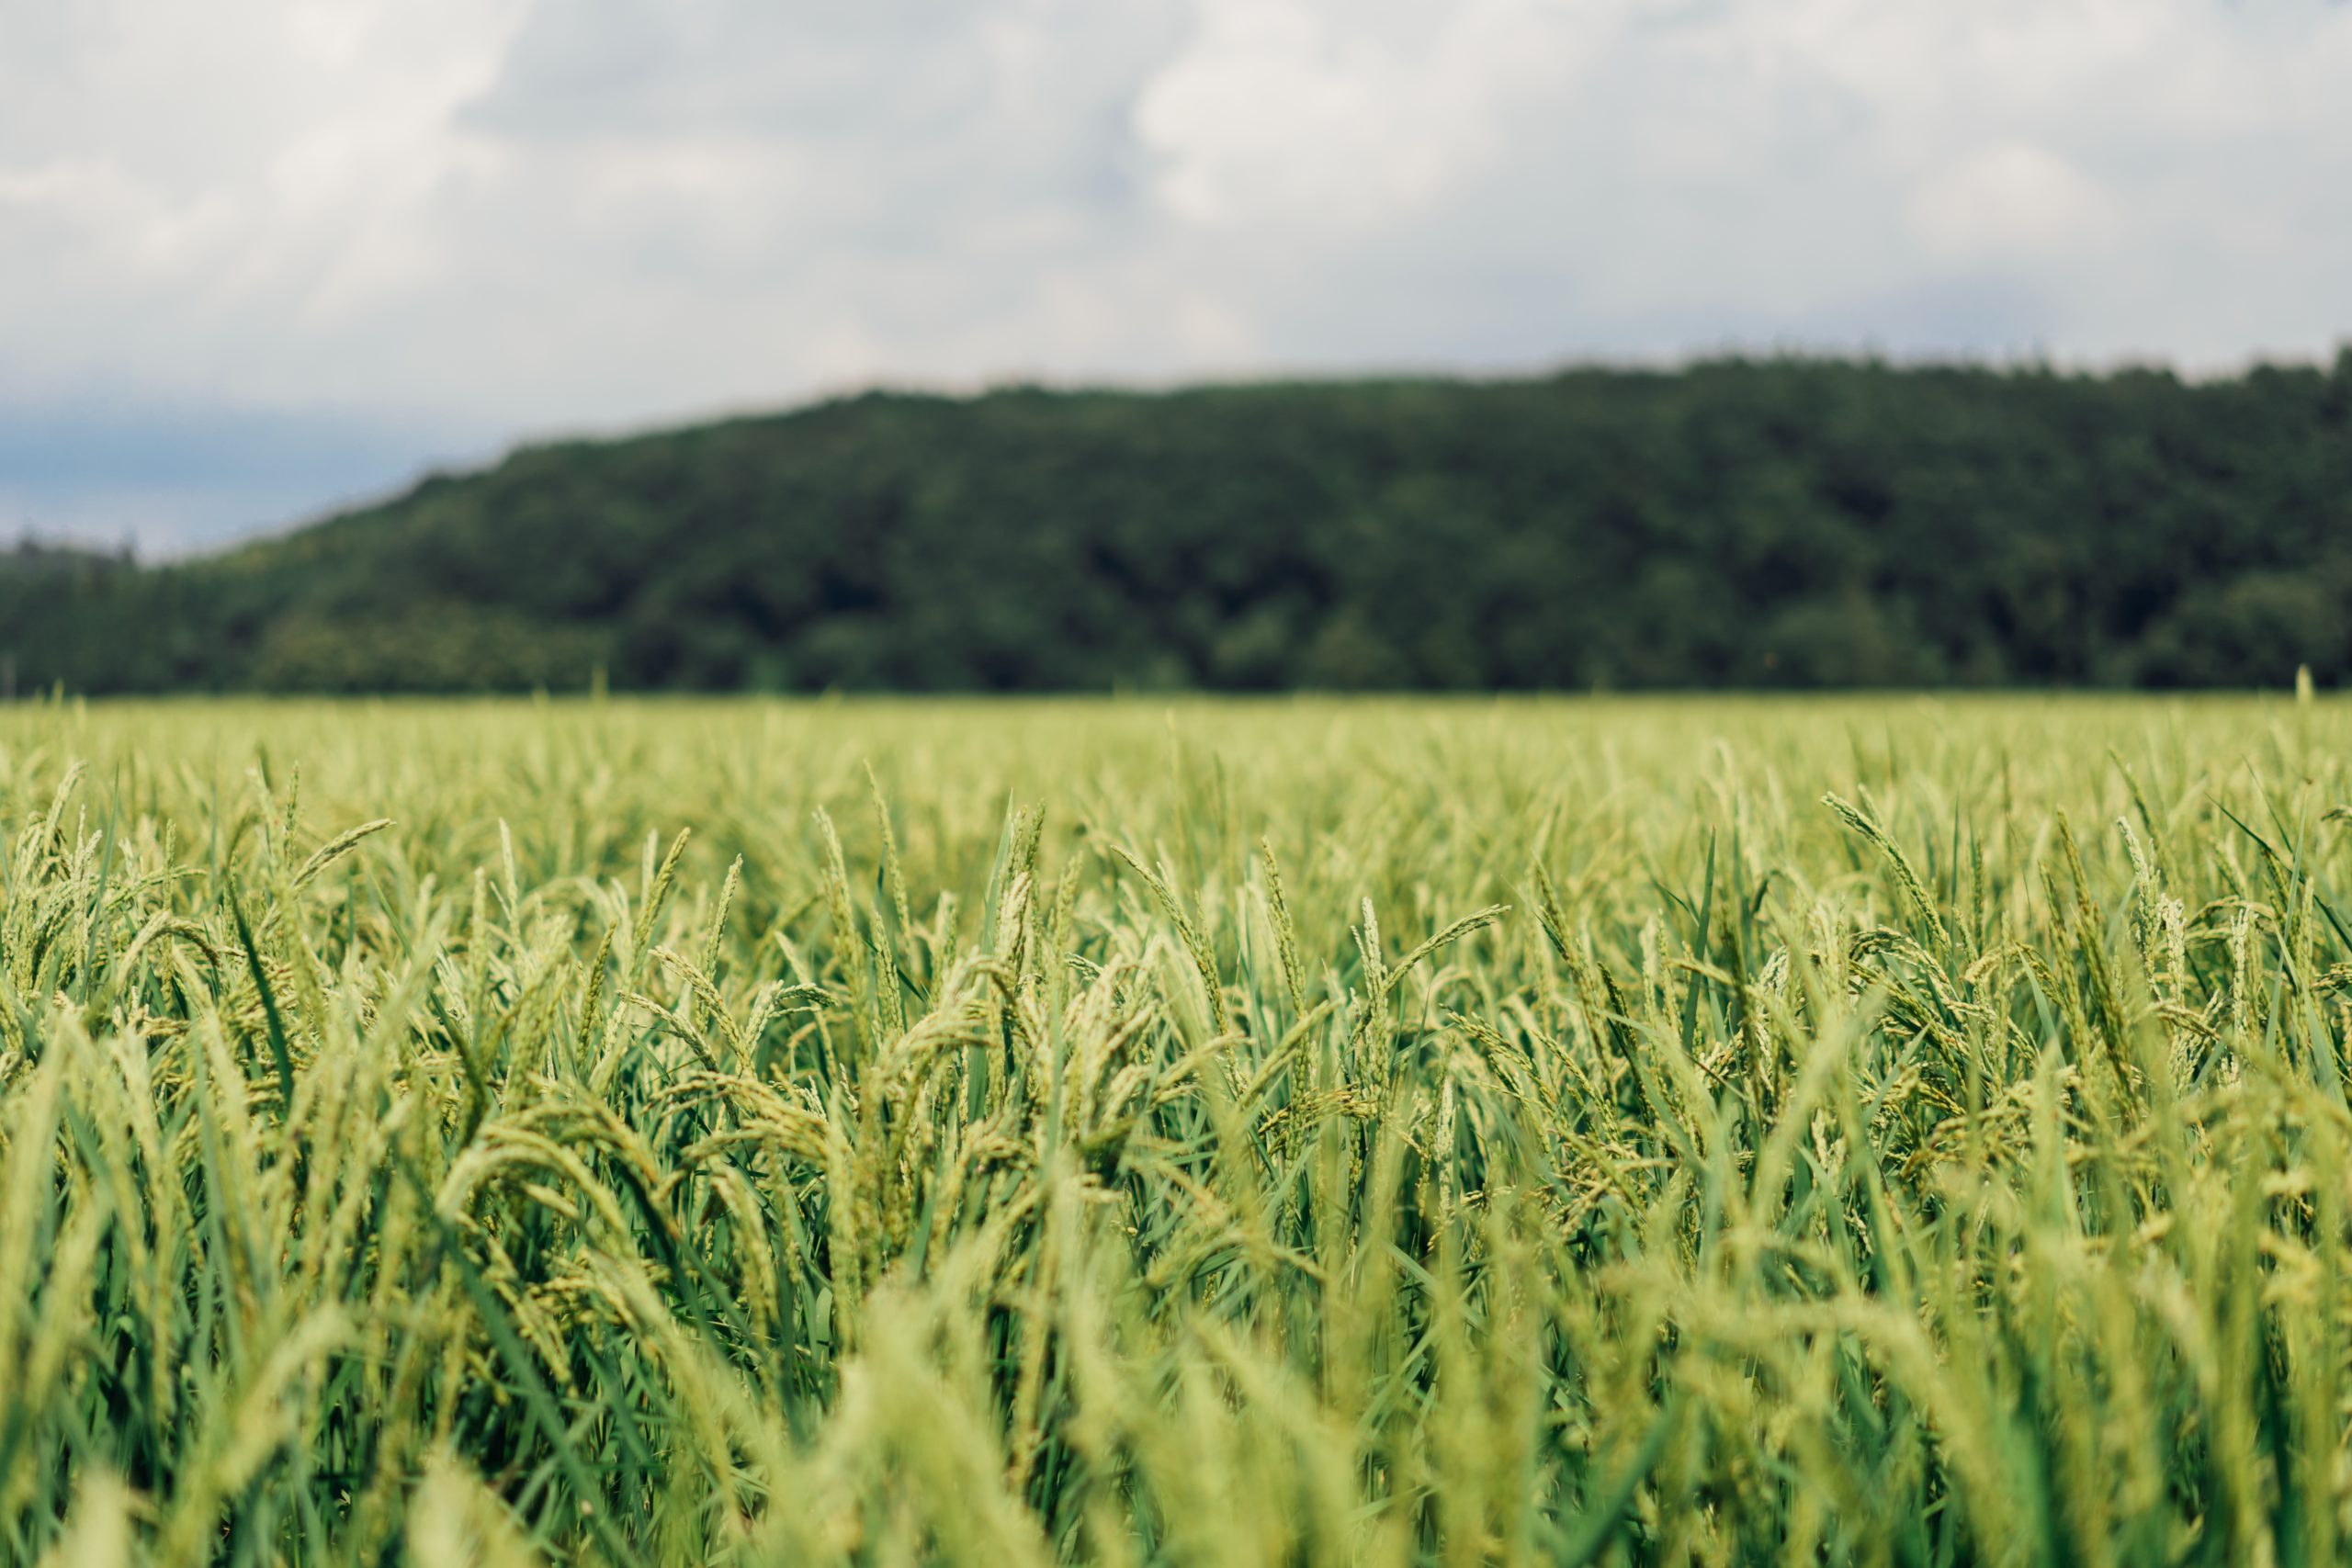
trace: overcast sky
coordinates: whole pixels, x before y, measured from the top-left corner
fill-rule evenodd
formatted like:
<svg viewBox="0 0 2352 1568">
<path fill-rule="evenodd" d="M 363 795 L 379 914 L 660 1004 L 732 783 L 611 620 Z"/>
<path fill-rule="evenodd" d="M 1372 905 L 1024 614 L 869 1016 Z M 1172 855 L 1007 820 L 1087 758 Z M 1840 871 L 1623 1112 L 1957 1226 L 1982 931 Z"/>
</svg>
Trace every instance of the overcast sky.
<svg viewBox="0 0 2352 1568">
<path fill-rule="evenodd" d="M 1376 368 L 1491 369 L 1779 346 L 2233 367 L 2256 355 L 2321 357 L 2352 332 L 2352 6 L 2323 0 L 0 0 L 0 537 L 29 527 L 173 549 L 305 515 L 529 435 L 680 420 L 880 382 L 968 387 L 1008 378 L 1147 380 Z"/>
</svg>

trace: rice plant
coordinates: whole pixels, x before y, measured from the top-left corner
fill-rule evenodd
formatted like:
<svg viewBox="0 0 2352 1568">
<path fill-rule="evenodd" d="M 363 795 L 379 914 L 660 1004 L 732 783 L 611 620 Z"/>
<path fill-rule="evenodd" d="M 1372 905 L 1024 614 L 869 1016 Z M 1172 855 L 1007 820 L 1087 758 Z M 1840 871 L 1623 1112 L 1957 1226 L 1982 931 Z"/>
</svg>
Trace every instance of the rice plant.
<svg viewBox="0 0 2352 1568">
<path fill-rule="evenodd" d="M 2001 700 L 1713 703 L 39 705 L 0 716 L 0 1562 L 80 1564 L 2333 1562 L 2352 1533 L 2352 713 L 2329 703 Z"/>
</svg>

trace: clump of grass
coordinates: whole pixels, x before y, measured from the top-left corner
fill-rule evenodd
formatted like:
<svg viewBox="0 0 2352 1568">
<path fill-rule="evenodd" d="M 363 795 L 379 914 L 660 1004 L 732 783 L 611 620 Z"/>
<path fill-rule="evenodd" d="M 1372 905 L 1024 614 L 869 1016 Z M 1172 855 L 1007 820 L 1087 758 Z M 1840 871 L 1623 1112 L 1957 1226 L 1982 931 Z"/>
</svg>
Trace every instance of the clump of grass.
<svg viewBox="0 0 2352 1568">
<path fill-rule="evenodd" d="M 28 1563 L 2335 1562 L 2352 1523 L 2347 1228 L 2346 719 L 2325 705 L 1199 705 L 1163 716 L 1118 706 L 195 706 L 0 714 L 0 1559 Z"/>
</svg>

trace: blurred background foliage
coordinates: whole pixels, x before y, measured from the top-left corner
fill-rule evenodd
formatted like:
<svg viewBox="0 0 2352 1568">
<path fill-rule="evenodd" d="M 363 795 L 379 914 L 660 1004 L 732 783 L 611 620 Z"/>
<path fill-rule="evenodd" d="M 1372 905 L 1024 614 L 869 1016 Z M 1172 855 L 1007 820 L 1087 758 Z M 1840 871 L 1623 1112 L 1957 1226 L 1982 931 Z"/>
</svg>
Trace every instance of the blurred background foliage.
<svg viewBox="0 0 2352 1568">
<path fill-rule="evenodd" d="M 484 473 L 429 478 L 393 501 L 207 558 L 158 565 L 44 546 L 0 555 L 0 653 L 16 690 L 451 691 L 584 688 L 600 670 L 620 689 L 1069 690 L 2284 685 L 2302 663 L 2324 682 L 2352 675 L 2352 360 L 2193 382 L 2154 369 L 2099 375 L 1807 360 L 1721 361 L 1668 372 L 1582 369 L 1512 383 L 1415 380 L 1208 388 L 1158 394 L 1004 389 L 974 399 L 876 393 L 788 412 L 617 440 L 525 448 Z"/>
</svg>

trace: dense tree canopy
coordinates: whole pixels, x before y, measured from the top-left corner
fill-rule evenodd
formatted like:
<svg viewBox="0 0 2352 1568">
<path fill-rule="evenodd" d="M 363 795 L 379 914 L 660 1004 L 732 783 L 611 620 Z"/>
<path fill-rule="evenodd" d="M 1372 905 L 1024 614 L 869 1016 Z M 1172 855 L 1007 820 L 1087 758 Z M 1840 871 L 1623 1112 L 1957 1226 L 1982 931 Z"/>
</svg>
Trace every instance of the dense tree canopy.
<svg viewBox="0 0 2352 1568">
<path fill-rule="evenodd" d="M 1008 389 L 968 400 L 885 393 L 634 439 L 526 448 L 485 473 L 430 479 L 391 502 L 212 558 L 163 566 L 30 548 L 0 558 L 0 648 L 20 689 L 465 690 L 584 687 L 600 669 L 617 689 L 1560 688 L 2064 684 L 2188 686 L 2283 683 L 2302 662 L 2325 681 L 2352 676 L 2352 350 L 2328 369 L 2264 367 L 2228 380 L 1809 361 L 1720 361 L 1668 373 L 1578 369 L 1535 380 L 1261 385 L 1148 394 Z"/>
</svg>

